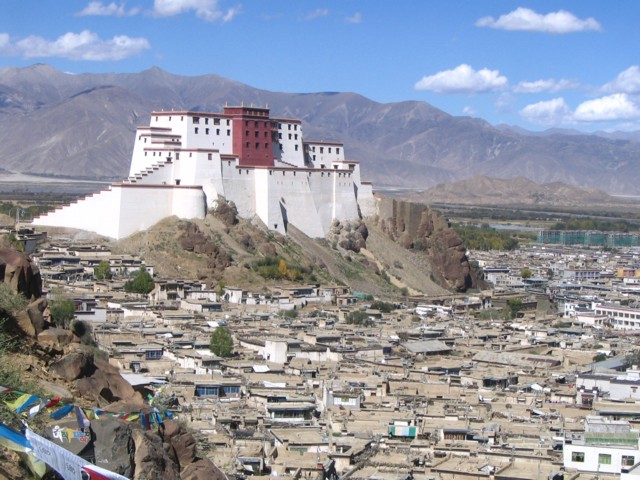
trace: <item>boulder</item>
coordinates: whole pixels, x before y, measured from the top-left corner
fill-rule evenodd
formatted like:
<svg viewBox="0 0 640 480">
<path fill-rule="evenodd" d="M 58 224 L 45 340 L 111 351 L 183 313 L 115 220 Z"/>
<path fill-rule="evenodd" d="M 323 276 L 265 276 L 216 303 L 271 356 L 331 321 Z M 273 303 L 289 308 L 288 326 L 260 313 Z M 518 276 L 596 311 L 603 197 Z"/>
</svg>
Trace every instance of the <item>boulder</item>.
<svg viewBox="0 0 640 480">
<path fill-rule="evenodd" d="M 174 450 L 180 469 L 184 469 L 188 464 L 193 463 L 196 459 L 196 451 L 197 447 L 195 437 L 191 434 L 186 432 L 182 432 L 170 439 L 170 443 Z"/>
<path fill-rule="evenodd" d="M 10 286 L 13 291 L 22 293 L 27 299 L 34 300 L 41 297 L 42 293 L 42 281 L 38 266 L 30 257 L 18 251 L 6 248 L 0 248 L 0 281 Z"/>
<path fill-rule="evenodd" d="M 85 377 L 93 374 L 96 370 L 93 357 L 91 354 L 83 352 L 75 352 L 67 355 L 51 366 L 53 372 L 66 381 L 72 381 L 82 377 Z M 67 333 L 72 336 L 71 332 Z"/>
<path fill-rule="evenodd" d="M 27 313 L 30 320 L 37 334 L 43 331 L 45 327 L 44 312 L 48 305 L 48 302 L 46 298 L 38 298 L 30 303 L 27 309 Z"/>
<path fill-rule="evenodd" d="M 202 459 L 186 466 L 180 476 L 181 480 L 226 480 L 227 478 L 225 474 L 208 459 Z"/>
<path fill-rule="evenodd" d="M 120 374 L 117 368 L 104 359 L 100 358 L 95 358 L 93 364 L 93 371 L 87 375 L 83 375 L 74 382 L 74 385 L 84 398 L 102 405 L 123 401 L 132 407 L 141 408 L 144 404 L 142 397 Z"/>
<path fill-rule="evenodd" d="M 136 430 L 132 432 L 132 437 L 135 445 L 134 464 L 134 475 L 132 480 L 147 480 L 151 479 L 164 480 L 179 480 L 180 478 L 178 467 L 168 456 L 164 449 L 161 438 L 157 435 L 149 431 Z"/>
<path fill-rule="evenodd" d="M 43 346 L 52 348 L 57 350 L 62 351 L 65 346 L 71 343 L 74 339 L 73 333 L 69 330 L 57 328 L 50 328 L 39 333 L 37 339 L 38 343 Z"/>
<path fill-rule="evenodd" d="M 131 424 L 111 418 L 106 417 L 98 420 L 92 420 L 91 426 L 95 436 L 94 443 L 94 447 L 95 461 L 96 465 L 108 465 L 109 470 L 129 478 L 133 476 L 134 462 L 134 442 L 132 436 L 132 428 Z"/>
</svg>

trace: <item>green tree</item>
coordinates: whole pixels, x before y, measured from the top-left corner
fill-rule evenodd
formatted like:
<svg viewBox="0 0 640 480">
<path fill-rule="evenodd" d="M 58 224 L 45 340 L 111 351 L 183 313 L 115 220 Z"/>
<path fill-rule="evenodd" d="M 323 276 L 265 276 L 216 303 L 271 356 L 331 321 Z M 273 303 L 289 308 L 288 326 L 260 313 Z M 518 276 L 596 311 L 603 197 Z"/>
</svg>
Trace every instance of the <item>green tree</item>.
<svg viewBox="0 0 640 480">
<path fill-rule="evenodd" d="M 517 317 L 518 312 L 520 312 L 523 308 L 522 300 L 518 299 L 511 299 L 507 301 L 507 305 L 510 317 L 511 318 L 513 319 Z"/>
<path fill-rule="evenodd" d="M 210 341 L 210 351 L 219 357 L 230 357 L 233 353 L 233 340 L 231 332 L 227 327 L 220 326 L 211 334 Z"/>
<path fill-rule="evenodd" d="M 224 298 L 226 284 L 224 280 L 220 279 L 217 283 L 217 291 L 218 301 L 220 301 Z"/>
<path fill-rule="evenodd" d="M 521 271 L 520 274 L 522 279 L 528 279 L 532 277 L 532 272 L 528 267 L 524 267 Z"/>
<path fill-rule="evenodd" d="M 124 286 L 125 292 L 132 293 L 147 294 L 151 292 L 154 288 L 155 284 L 152 277 L 145 269 L 141 267 L 137 274 L 133 279 L 126 282 Z"/>
<path fill-rule="evenodd" d="M 110 267 L 109 262 L 103 259 L 94 269 L 94 278 L 97 280 L 104 280 L 111 279 L 112 275 Z"/>
<path fill-rule="evenodd" d="M 60 328 L 68 328 L 75 315 L 75 303 L 68 298 L 67 298 L 58 294 L 53 297 L 49 305 L 50 317 L 53 324 Z"/>
</svg>

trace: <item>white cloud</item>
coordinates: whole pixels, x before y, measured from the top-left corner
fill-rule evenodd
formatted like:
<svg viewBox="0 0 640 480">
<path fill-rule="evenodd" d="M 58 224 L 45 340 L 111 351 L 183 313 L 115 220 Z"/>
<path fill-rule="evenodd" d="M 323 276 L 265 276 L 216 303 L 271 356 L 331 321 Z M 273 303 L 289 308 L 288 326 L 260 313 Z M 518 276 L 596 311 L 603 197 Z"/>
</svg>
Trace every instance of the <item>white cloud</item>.
<svg viewBox="0 0 640 480">
<path fill-rule="evenodd" d="M 464 115 L 473 116 L 477 115 L 478 111 L 473 108 L 469 106 L 465 106 L 463 109 L 463 113 Z"/>
<path fill-rule="evenodd" d="M 154 6 L 153 11 L 155 15 L 163 17 L 173 16 L 192 11 L 195 12 L 196 16 L 206 21 L 213 22 L 218 21 L 227 22 L 233 19 L 240 11 L 239 7 L 230 8 L 225 11 L 219 7 L 218 0 L 154 0 Z"/>
<path fill-rule="evenodd" d="M 545 14 L 540 14 L 528 8 L 520 7 L 515 10 L 496 19 L 490 16 L 481 18 L 476 22 L 476 26 L 515 31 L 543 32 L 546 33 L 559 34 L 570 33 L 588 30 L 601 31 L 601 26 L 594 18 L 580 19 L 571 13 L 566 11 L 561 10 Z"/>
<path fill-rule="evenodd" d="M 109 40 L 102 40 L 93 32 L 86 30 L 79 33 L 68 32 L 54 41 L 50 41 L 38 36 L 30 36 L 16 42 L 12 42 L 7 34 L 0 34 L 0 54 L 20 56 L 26 58 L 41 58 L 56 57 L 74 60 L 107 61 L 121 60 L 133 56 L 150 47 L 149 42 L 144 38 L 133 38 L 126 36 L 116 36 Z"/>
<path fill-rule="evenodd" d="M 527 93 L 554 92 L 577 87 L 578 84 L 569 80 L 563 79 L 559 80 L 551 79 L 545 79 L 547 80 L 527 81 L 520 82 L 512 89 L 517 93 Z"/>
<path fill-rule="evenodd" d="M 9 34 L 5 33 L 0 33 L 0 52 L 4 51 L 6 49 L 10 46 L 10 38 Z"/>
<path fill-rule="evenodd" d="M 352 15 L 346 18 L 346 22 L 349 23 L 354 24 L 358 24 L 362 23 L 362 14 L 359 12 L 357 12 Z"/>
<path fill-rule="evenodd" d="M 584 102 L 577 107 L 574 114 L 574 118 L 579 121 L 588 122 L 626 120 L 640 118 L 640 108 L 631 99 L 626 93 L 618 93 Z"/>
<path fill-rule="evenodd" d="M 564 99 L 562 97 L 547 101 L 543 101 L 528 105 L 521 110 L 519 114 L 532 123 L 543 125 L 555 125 L 570 122 L 571 118 L 571 112 Z"/>
<path fill-rule="evenodd" d="M 77 13 L 77 16 L 119 16 L 117 17 L 137 15 L 140 11 L 139 7 L 126 10 L 124 3 L 118 5 L 113 2 L 105 6 L 101 1 L 91 1 L 83 10 Z"/>
<path fill-rule="evenodd" d="M 490 70 L 486 68 L 476 71 L 468 65 L 462 64 L 452 70 L 442 71 L 430 76 L 425 76 L 414 85 L 415 90 L 427 90 L 439 93 L 482 93 L 499 91 L 503 89 L 508 85 L 508 81 L 506 77 L 501 75 L 498 70 Z"/>
<path fill-rule="evenodd" d="M 612 81 L 603 86 L 603 90 L 607 92 L 634 94 L 640 93 L 640 66 L 634 65 L 622 72 Z"/>
<path fill-rule="evenodd" d="M 312 20 L 317 18 L 324 17 L 329 15 L 329 9 L 319 8 L 310 13 L 303 18 L 306 20 Z"/>
</svg>

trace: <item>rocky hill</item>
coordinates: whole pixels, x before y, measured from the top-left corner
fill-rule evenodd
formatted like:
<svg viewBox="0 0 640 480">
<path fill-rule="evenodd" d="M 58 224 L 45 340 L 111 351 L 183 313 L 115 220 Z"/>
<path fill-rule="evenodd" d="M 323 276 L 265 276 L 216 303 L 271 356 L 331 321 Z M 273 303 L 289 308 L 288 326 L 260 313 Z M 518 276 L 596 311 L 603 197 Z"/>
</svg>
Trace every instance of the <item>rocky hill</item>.
<svg viewBox="0 0 640 480">
<path fill-rule="evenodd" d="M 366 292 L 377 297 L 393 299 L 404 292 L 414 294 L 439 294 L 454 290 L 463 290 L 476 286 L 476 281 L 471 274 L 460 239 L 441 217 L 423 205 L 399 203 L 380 197 L 380 205 L 387 205 L 388 200 L 400 206 L 397 211 L 385 210 L 384 216 L 369 218 L 362 222 L 335 223 L 327 240 L 311 239 L 291 226 L 286 237 L 268 231 L 264 225 L 254 219 L 242 219 L 228 213 L 212 212 L 202 221 L 196 220 L 188 221 L 170 218 L 159 223 L 151 229 L 111 244 L 114 253 L 141 253 L 148 263 L 152 264 L 159 276 L 167 278 L 198 278 L 214 286 L 221 281 L 226 285 L 259 290 L 269 281 L 277 285 L 298 284 L 304 282 L 342 283 L 357 291 Z M 283 259 L 289 270 L 297 270 L 301 276 L 295 278 L 266 278 L 260 274 L 261 261 L 271 258 Z M 400 218 L 406 208 L 412 208 L 420 225 L 415 225 L 406 218 Z M 398 225 L 406 225 L 405 231 Z M 407 241 L 410 235 L 415 241 Z"/>
<path fill-rule="evenodd" d="M 127 174 L 136 125 L 146 124 L 153 109 L 185 109 L 199 111 L 220 111 L 225 103 L 268 105 L 274 116 L 301 118 L 307 139 L 343 141 L 350 158 L 362 160 L 364 177 L 380 186 L 387 185 L 421 188 L 480 175 L 489 175 L 504 178 L 525 177 L 538 183 L 561 182 L 615 193 L 640 194 L 636 179 L 640 171 L 640 143 L 628 137 L 550 133 L 546 135 L 530 135 L 512 129 L 496 128 L 479 119 L 451 116 L 423 102 L 412 101 L 380 104 L 354 93 L 285 93 L 264 91 L 214 75 L 187 77 L 173 75 L 156 68 L 133 74 L 92 74 L 70 75 L 41 64 L 26 68 L 0 68 L 0 169 L 42 175 L 59 175 L 83 178 L 121 178 Z"/>
</svg>

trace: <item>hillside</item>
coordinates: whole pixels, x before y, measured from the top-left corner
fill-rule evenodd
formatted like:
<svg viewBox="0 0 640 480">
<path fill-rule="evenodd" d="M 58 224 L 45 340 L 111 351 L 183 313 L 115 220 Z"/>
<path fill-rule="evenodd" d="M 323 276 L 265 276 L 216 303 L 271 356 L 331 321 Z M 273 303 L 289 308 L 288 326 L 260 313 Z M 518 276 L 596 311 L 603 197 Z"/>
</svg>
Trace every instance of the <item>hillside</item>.
<svg viewBox="0 0 640 480">
<path fill-rule="evenodd" d="M 306 139 L 343 141 L 349 158 L 361 160 L 363 176 L 377 185 L 421 188 L 482 175 L 504 178 L 525 177 L 537 183 L 563 182 L 570 185 L 601 189 L 610 193 L 639 194 L 640 190 L 635 180 L 640 172 L 640 143 L 624 136 L 577 135 L 572 132 L 550 132 L 544 135 L 533 135 L 512 129 L 496 128 L 481 119 L 452 116 L 423 102 L 411 101 L 381 104 L 354 93 L 285 93 L 264 91 L 215 75 L 188 77 L 173 75 L 156 68 L 133 74 L 94 74 L 68 75 L 42 63 L 26 68 L 0 68 L 0 169 L 40 175 L 58 175 L 81 178 L 121 178 L 127 174 L 136 126 L 147 124 L 151 110 L 176 109 L 200 111 L 220 111 L 225 104 L 245 104 L 268 105 L 273 116 L 302 118 Z"/>
<path fill-rule="evenodd" d="M 259 291 L 266 285 L 294 286 L 305 283 L 345 284 L 352 289 L 386 299 L 397 298 L 403 291 L 413 294 L 441 294 L 448 291 L 433 280 L 440 276 L 433 273 L 436 268 L 424 252 L 413 252 L 400 246 L 373 223 L 368 221 L 369 234 L 366 248 L 356 252 L 344 249 L 335 242 L 310 238 L 291 226 L 288 237 L 273 234 L 262 225 L 239 219 L 237 223 L 230 225 L 209 214 L 205 220 L 184 221 L 174 217 L 166 219 L 149 230 L 110 244 L 114 253 L 141 254 L 161 278 L 197 278 L 213 287 L 222 280 L 225 285 Z M 255 263 L 268 257 L 283 259 L 289 269 L 299 269 L 302 273 L 300 280 L 264 278 L 259 274 Z M 203 248 L 189 249 L 195 237 L 202 239 Z"/>
</svg>

